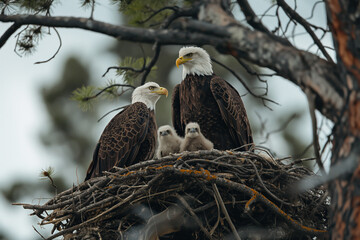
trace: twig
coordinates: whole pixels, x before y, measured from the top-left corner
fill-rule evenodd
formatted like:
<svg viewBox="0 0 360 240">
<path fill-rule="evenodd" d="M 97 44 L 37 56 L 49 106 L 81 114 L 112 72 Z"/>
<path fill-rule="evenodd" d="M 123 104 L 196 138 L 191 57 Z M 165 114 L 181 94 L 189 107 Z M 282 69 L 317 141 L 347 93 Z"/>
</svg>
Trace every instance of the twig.
<svg viewBox="0 0 360 240">
<path fill-rule="evenodd" d="M 113 112 L 119 110 L 126 108 L 126 107 L 130 105 L 125 105 L 127 106 L 121 106 L 123 107 L 116 108 L 106 113 L 100 118 L 96 121 L 99 122 L 108 115 Z"/>
<path fill-rule="evenodd" d="M 271 200 L 265 197 L 258 189 L 263 190 L 254 176 L 254 167 L 250 161 L 255 165 L 264 184 L 276 197 L 281 198 L 284 183 L 292 183 L 306 176 L 311 176 L 310 171 L 303 167 L 283 164 L 268 164 L 266 160 L 254 153 L 248 152 L 235 152 L 212 150 L 208 151 L 187 152 L 168 156 L 160 159 L 145 161 L 126 168 L 115 168 L 113 172 L 107 172 L 105 176 L 91 179 L 59 194 L 44 205 L 35 205 L 23 204 L 23 207 L 33 209 L 35 215 L 42 219 L 39 225 L 53 224 L 53 230 L 63 229 L 49 239 L 66 234 L 82 237 L 83 229 L 91 229 L 96 236 L 100 232 L 99 228 L 110 221 L 114 223 L 115 228 L 108 231 L 124 232 L 130 229 L 134 224 L 132 215 L 137 206 L 144 204 L 154 211 L 161 212 L 174 204 L 177 194 L 191 197 L 194 201 L 191 207 L 187 204 L 182 204 L 188 211 L 189 215 L 198 217 L 198 221 L 193 216 L 194 220 L 201 223 L 196 225 L 199 236 L 206 239 L 208 234 L 213 238 L 218 238 L 222 231 L 229 231 L 236 232 L 235 226 L 245 220 L 260 223 L 248 213 L 243 215 L 244 207 L 249 210 L 252 202 L 256 201 L 269 210 L 268 217 L 275 218 L 284 226 L 288 226 L 287 232 L 299 231 L 303 234 L 314 236 L 322 234 L 326 231 L 304 226 L 293 219 L 294 215 L 310 225 L 325 226 L 324 220 L 326 212 L 322 212 L 326 203 L 318 203 L 324 192 L 320 189 L 315 189 L 299 196 L 299 202 L 303 207 L 310 206 L 320 206 L 321 211 L 315 208 L 313 211 L 320 214 L 319 222 L 314 222 L 314 218 L 308 219 L 300 209 L 292 206 L 282 205 L 282 209 Z M 232 217 L 223 210 L 228 204 L 232 204 Z M 220 216 L 220 211 L 224 214 L 226 221 L 231 221 L 235 227 L 231 227 L 231 223 L 223 225 L 223 220 Z M 216 195 L 216 188 L 225 189 L 220 196 Z M 106 240 L 105 229 L 101 233 L 102 238 Z M 235 176 L 226 179 L 227 174 Z M 178 165 L 178 161 L 185 164 Z"/>
<path fill-rule="evenodd" d="M 234 57 L 238 62 L 249 74 L 257 76 L 258 80 L 261 82 L 267 83 L 267 80 L 264 80 L 259 77 L 262 76 L 272 77 L 276 75 L 275 73 L 271 74 L 257 73 L 256 71 L 252 70 L 250 66 L 248 65 L 243 61 L 239 58 Z"/>
<path fill-rule="evenodd" d="M 220 221 L 220 208 L 219 203 L 216 197 L 214 196 L 215 201 L 217 208 L 217 220 L 216 222 L 210 231 L 211 236 L 215 231 L 218 226 L 218 225 Z"/>
<path fill-rule="evenodd" d="M 95 8 L 95 0 L 91 0 L 92 4 L 91 2 L 91 10 L 90 19 L 93 19 L 93 16 Z"/>
<path fill-rule="evenodd" d="M 305 93 L 308 99 L 309 108 L 310 114 L 312 121 L 312 125 L 313 141 L 314 151 L 316 159 L 316 163 L 317 163 L 323 175 L 326 175 L 326 172 L 323 163 L 321 159 L 320 151 L 320 147 L 318 138 L 317 129 L 317 122 L 315 112 L 315 108 L 314 104 L 315 100 L 315 96 L 310 92 L 311 91 L 307 89 L 306 88 Z"/>
<path fill-rule="evenodd" d="M 102 89 L 97 93 L 94 95 L 87 97 L 85 97 L 81 100 L 84 101 L 88 101 L 97 97 L 103 93 L 104 92 L 111 88 L 116 87 L 128 87 L 134 89 L 135 89 L 135 86 L 127 84 L 112 84 Z"/>
<path fill-rule="evenodd" d="M 255 173 L 262 186 L 267 193 L 277 201 L 283 204 L 295 207 L 299 205 L 295 205 L 284 201 L 280 199 L 269 190 L 268 189 L 265 185 L 260 175 L 259 174 L 259 173 L 256 166 L 255 165 L 251 160 L 248 160 L 253 167 L 254 167 Z"/>
<path fill-rule="evenodd" d="M 102 212 L 98 215 L 94 216 L 94 217 L 87 220 L 86 221 L 74 226 L 70 228 L 68 228 L 56 234 L 55 234 L 48 238 L 48 240 L 49 240 L 53 239 L 57 237 L 73 231 L 80 228 L 85 225 L 98 219 L 102 216 L 103 216 L 124 204 L 133 200 L 137 195 L 141 194 L 151 185 L 150 182 L 155 182 L 159 177 L 160 179 L 161 175 L 158 175 L 158 176 L 151 180 L 148 185 L 136 191 L 135 191 L 130 195 L 118 203 L 112 206 L 108 209 Z"/>
<path fill-rule="evenodd" d="M 113 69 L 118 70 L 122 70 L 135 72 L 140 73 L 144 71 L 146 64 L 146 60 L 144 57 L 144 62 L 142 68 L 138 69 L 137 69 L 130 67 L 122 67 L 114 66 L 108 67 L 106 71 L 102 76 L 103 77 L 105 77 L 108 72 Z"/>
<path fill-rule="evenodd" d="M 225 205 L 222 199 L 218 189 L 215 183 L 212 184 L 212 185 L 215 195 L 215 196 L 219 203 L 222 211 L 225 216 L 226 220 L 227 220 L 230 227 L 231 228 L 234 235 L 235 239 L 240 240 L 242 240 L 241 239 L 230 217 L 228 213 Z"/>
<path fill-rule="evenodd" d="M 53 59 L 54 59 L 56 55 L 57 55 L 60 50 L 62 46 L 62 42 L 61 37 L 56 28 L 53 28 L 57 35 L 59 40 L 59 46 L 57 50 L 54 54 L 53 56 L 46 60 L 42 61 L 35 62 L 34 64 L 40 64 L 48 62 Z"/>
<path fill-rule="evenodd" d="M 311 15 L 305 19 L 312 19 L 314 15 L 314 13 L 316 6 L 320 3 L 324 3 L 324 4 L 326 3 L 322 0 L 318 1 L 314 3 L 311 11 Z"/>
<path fill-rule="evenodd" d="M 261 144 L 265 143 L 269 138 L 272 134 L 282 131 L 286 128 L 287 128 L 287 127 L 291 121 L 297 117 L 297 116 L 296 112 L 295 114 L 292 114 L 286 121 L 282 126 L 274 130 L 270 131 L 266 133 L 265 140 L 260 143 Z M 265 123 L 263 123 L 264 125 L 262 126 L 265 126 Z M 259 114 L 258 116 L 260 116 Z"/>
<path fill-rule="evenodd" d="M 11 36 L 14 33 L 21 27 L 21 24 L 19 24 L 15 22 L 15 23 L 10 26 L 1 37 L 0 40 L 0 48 L 2 48 L 2 47 Z"/>
<path fill-rule="evenodd" d="M 277 105 L 279 105 L 278 103 L 273 100 L 272 100 L 268 98 L 263 97 L 263 95 L 257 95 L 254 93 L 252 91 L 242 79 L 237 73 L 230 68 L 224 64 L 220 62 L 213 58 L 211 58 L 211 60 L 221 66 L 226 69 L 241 82 L 245 89 L 253 96 L 257 98 L 259 98 L 263 100 L 268 101 Z"/>
<path fill-rule="evenodd" d="M 237 0 L 237 2 L 239 5 L 246 18 L 246 20 L 253 28 L 266 33 L 271 34 L 271 32 L 262 24 L 261 19 L 259 19 L 249 4 L 247 0 Z"/>
<path fill-rule="evenodd" d="M 176 195 L 176 196 L 184 206 L 189 212 L 192 217 L 193 217 L 195 221 L 199 226 L 203 232 L 204 232 L 208 239 L 213 239 L 211 235 L 208 231 L 203 225 L 200 220 L 194 212 L 192 208 L 191 208 L 187 202 L 181 195 L 177 194 Z"/>
<path fill-rule="evenodd" d="M 154 46 L 153 47 L 155 52 L 154 56 L 148 65 L 144 68 L 145 71 L 142 77 L 141 81 L 141 85 L 143 85 L 145 83 L 146 79 L 152 68 L 156 63 L 160 54 L 161 46 L 158 42 L 155 42 Z"/>
<path fill-rule="evenodd" d="M 32 226 L 35 231 L 42 239 L 46 240 L 46 238 L 33 226 Z"/>
<path fill-rule="evenodd" d="M 246 202 L 245 206 L 245 210 L 247 213 L 250 212 L 250 205 L 255 201 L 256 201 L 258 194 L 257 192 L 254 192 L 253 196 Z"/>
<path fill-rule="evenodd" d="M 332 59 L 325 49 L 321 42 L 316 35 L 312 30 L 310 27 L 310 24 L 295 11 L 283 0 L 277 0 L 278 5 L 282 7 L 282 9 L 289 15 L 290 19 L 291 17 L 302 25 L 312 38 L 321 51 L 325 57 L 329 62 L 334 63 Z"/>
<path fill-rule="evenodd" d="M 291 43 L 285 38 L 281 38 L 271 33 L 263 24 L 261 20 L 255 13 L 251 7 L 247 0 L 236 0 L 239 5 L 246 18 L 246 20 L 250 26 L 254 27 L 253 28 L 265 33 L 270 37 L 280 42 L 285 45 L 290 46 L 291 46 Z"/>
<path fill-rule="evenodd" d="M 179 10 L 179 7 L 175 6 L 167 6 L 162 8 L 161 8 L 155 11 L 148 17 L 144 20 L 140 21 L 137 21 L 138 24 L 142 24 L 145 23 L 158 14 L 166 10 L 173 10 L 175 12 Z"/>
</svg>

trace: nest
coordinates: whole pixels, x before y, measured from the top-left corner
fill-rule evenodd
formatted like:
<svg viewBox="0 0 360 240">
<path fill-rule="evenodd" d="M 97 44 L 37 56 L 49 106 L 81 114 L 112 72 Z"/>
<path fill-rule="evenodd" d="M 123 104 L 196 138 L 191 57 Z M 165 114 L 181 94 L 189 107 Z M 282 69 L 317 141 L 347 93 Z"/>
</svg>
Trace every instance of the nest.
<svg viewBox="0 0 360 240">
<path fill-rule="evenodd" d="M 289 190 L 301 179 L 314 174 L 310 170 L 295 163 L 286 164 L 249 152 L 236 152 L 213 150 L 209 151 L 186 152 L 136 164 L 125 169 L 117 168 L 101 177 L 92 179 L 59 194 L 43 205 L 22 204 L 24 208 L 33 210 L 32 214 L 41 218 L 40 225 L 53 224 L 50 240 L 62 235 L 64 239 L 206 239 L 288 239 L 321 238 L 326 235 L 329 200 L 324 189 L 320 187 L 297 195 L 289 194 Z"/>
</svg>

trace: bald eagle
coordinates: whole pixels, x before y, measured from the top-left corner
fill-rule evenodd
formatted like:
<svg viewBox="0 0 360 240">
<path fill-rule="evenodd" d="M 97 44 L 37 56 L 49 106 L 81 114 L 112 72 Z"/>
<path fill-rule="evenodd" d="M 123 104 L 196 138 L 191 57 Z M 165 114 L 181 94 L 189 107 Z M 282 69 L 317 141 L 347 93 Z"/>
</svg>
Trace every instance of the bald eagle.
<svg viewBox="0 0 360 240">
<path fill-rule="evenodd" d="M 244 106 L 240 96 L 236 90 L 227 82 L 213 73 L 210 56 L 205 50 L 199 47 L 182 47 L 179 52 L 179 57 L 176 61 L 176 66 L 183 65 L 182 82 L 175 87 L 172 98 L 172 117 L 173 125 L 179 135 L 184 137 L 186 124 L 190 122 L 197 122 L 200 126 L 205 137 L 214 144 L 214 148 L 222 150 L 231 149 L 242 147 L 240 150 L 249 150 L 253 142 L 252 134 L 250 126 Z"/>
<path fill-rule="evenodd" d="M 157 158 L 161 158 L 162 157 L 167 156 L 171 153 L 178 153 L 180 150 L 180 146 L 183 140 L 182 138 L 177 135 L 175 130 L 170 126 L 169 125 L 165 125 L 158 128 L 158 147 L 156 153 Z"/>
<path fill-rule="evenodd" d="M 94 177 L 101 176 L 103 171 L 108 171 L 115 166 L 122 167 L 129 166 L 138 162 L 153 158 L 155 148 L 157 133 L 157 128 L 154 111 L 155 105 L 161 95 L 168 95 L 167 89 L 160 87 L 157 83 L 149 82 L 135 89 L 132 94 L 132 103 L 114 117 L 108 124 L 104 130 L 97 144 L 93 155 L 93 159 L 87 171 L 86 180 Z"/>
<path fill-rule="evenodd" d="M 208 150 L 212 150 L 214 146 L 212 142 L 205 138 L 203 134 L 201 133 L 199 124 L 197 123 L 191 122 L 186 125 L 185 132 L 185 137 L 180 147 L 180 152 L 187 151 Z"/>
</svg>

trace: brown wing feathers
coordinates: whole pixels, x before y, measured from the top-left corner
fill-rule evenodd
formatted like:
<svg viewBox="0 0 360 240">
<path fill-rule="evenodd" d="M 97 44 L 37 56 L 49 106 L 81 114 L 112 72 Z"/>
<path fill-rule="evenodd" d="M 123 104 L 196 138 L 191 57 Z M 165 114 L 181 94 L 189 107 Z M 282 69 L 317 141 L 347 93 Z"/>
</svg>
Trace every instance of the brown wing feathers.
<svg viewBox="0 0 360 240">
<path fill-rule="evenodd" d="M 124 167 L 135 163 L 135 161 L 141 161 L 145 154 L 139 155 L 139 149 L 147 136 L 149 125 L 154 125 L 150 122 L 154 120 L 150 118 L 149 110 L 144 103 L 137 102 L 129 106 L 111 120 L 104 130 L 94 152 L 93 161 L 90 166 L 87 173 L 86 180 L 93 177 L 100 176 L 103 171 L 108 171 L 115 166 Z M 142 150 L 153 151 L 149 145 L 146 149 Z M 154 138 L 156 138 L 156 134 L 154 134 Z"/>
<path fill-rule="evenodd" d="M 214 143 L 214 148 L 224 150 L 236 148 L 243 146 L 245 147 L 239 150 L 248 150 L 253 142 L 251 130 L 247 117 L 246 111 L 238 92 L 229 84 L 226 81 L 215 75 L 207 76 L 188 75 L 175 89 L 173 97 L 173 125 L 179 135 L 183 137 L 186 124 L 190 122 L 197 122 L 202 130 L 204 136 Z"/>
<path fill-rule="evenodd" d="M 210 87 L 212 91 L 214 97 L 217 103 L 223 119 L 225 123 L 228 127 L 229 132 L 234 141 L 236 141 L 238 146 L 244 146 L 243 150 L 249 150 L 253 141 L 252 134 L 249 122 L 247 116 L 246 111 L 240 96 L 236 90 L 229 84 L 224 80 L 217 76 L 214 76 L 210 83 Z"/>
<path fill-rule="evenodd" d="M 172 119 L 173 125 L 176 130 L 178 135 L 180 136 L 184 136 L 184 132 L 185 126 L 182 125 L 181 120 L 180 101 L 180 91 L 179 93 L 180 84 L 177 84 L 174 89 L 173 91 L 172 98 Z"/>
</svg>

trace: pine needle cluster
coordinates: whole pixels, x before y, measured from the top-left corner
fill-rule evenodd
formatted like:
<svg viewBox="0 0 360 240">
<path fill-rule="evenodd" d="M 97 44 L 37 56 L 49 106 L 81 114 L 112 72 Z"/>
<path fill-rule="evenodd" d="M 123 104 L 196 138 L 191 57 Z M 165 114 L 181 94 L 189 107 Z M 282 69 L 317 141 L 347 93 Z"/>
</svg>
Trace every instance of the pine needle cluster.
<svg viewBox="0 0 360 240">
<path fill-rule="evenodd" d="M 23 54 L 32 54 L 35 50 L 36 52 L 36 47 L 39 41 L 42 37 L 43 32 L 41 26 L 29 26 L 19 33 L 19 37 L 17 43 L 17 51 L 18 51 Z"/>
<path fill-rule="evenodd" d="M 92 105 L 93 101 L 89 101 L 94 98 L 95 92 L 96 87 L 92 86 L 82 86 L 81 88 L 77 88 L 75 91 L 74 89 L 71 99 L 76 101 L 79 103 L 79 107 L 84 111 L 87 111 L 92 109 Z"/>
<path fill-rule="evenodd" d="M 129 24 L 134 26 L 153 27 L 162 23 L 173 11 L 168 9 L 162 11 L 155 15 L 156 16 L 151 17 L 157 9 L 161 9 L 168 6 L 175 6 L 179 4 L 179 1 L 171 0 L 154 0 L 150 1 L 136 0 L 128 1 L 130 0 L 113 0 L 114 3 L 119 5 L 119 9 L 124 15 L 128 17 Z"/>
<path fill-rule="evenodd" d="M 19 0 L 21 1 L 17 1 L 20 7 L 21 8 L 33 13 L 45 13 L 49 14 L 51 11 L 52 6 L 55 1 L 53 0 L 35 0 L 37 1 L 31 0 Z"/>
<path fill-rule="evenodd" d="M 119 67 L 117 71 L 117 75 L 122 76 L 125 83 L 129 84 L 134 85 L 139 82 L 141 77 L 144 72 L 145 68 L 149 63 L 152 59 L 148 57 L 147 58 L 142 58 L 124 57 L 126 58 L 120 60 L 119 65 Z M 147 79 L 151 80 L 155 78 L 155 72 L 158 68 L 154 65 L 151 69 Z M 145 59 L 145 63 L 144 64 L 144 59 Z"/>
</svg>

